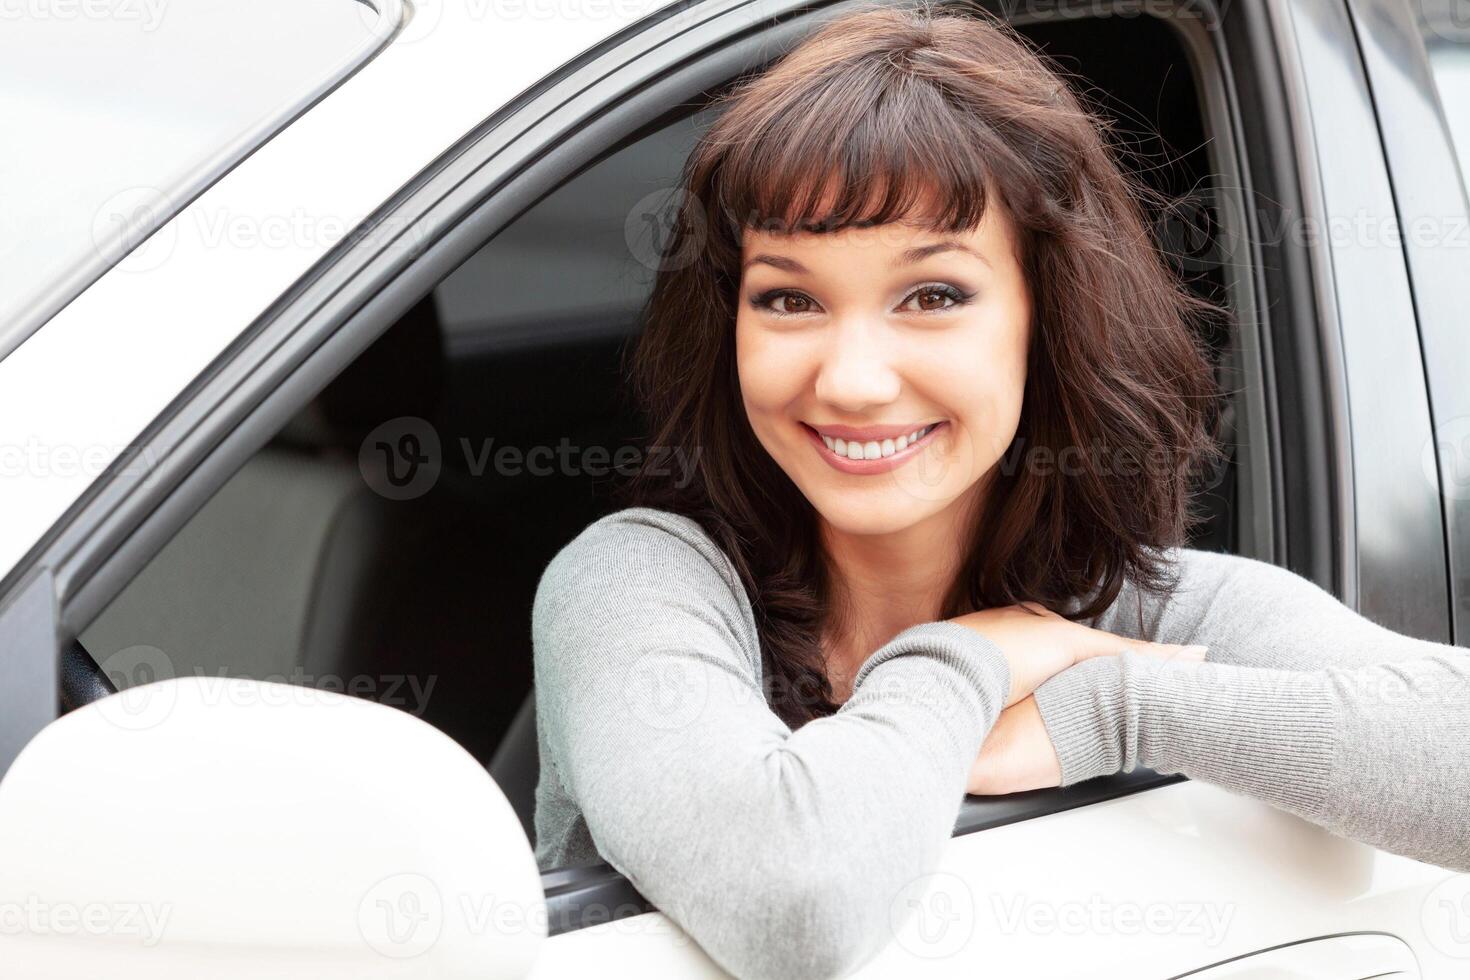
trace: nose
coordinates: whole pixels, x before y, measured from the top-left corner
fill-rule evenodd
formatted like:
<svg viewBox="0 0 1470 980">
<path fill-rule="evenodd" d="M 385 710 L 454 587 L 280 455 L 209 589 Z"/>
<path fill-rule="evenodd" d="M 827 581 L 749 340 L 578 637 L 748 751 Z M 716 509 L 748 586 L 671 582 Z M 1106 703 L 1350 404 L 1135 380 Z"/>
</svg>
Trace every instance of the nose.
<svg viewBox="0 0 1470 980">
<path fill-rule="evenodd" d="M 896 400 L 900 394 L 901 380 L 893 362 L 894 352 L 889 349 L 883 326 L 859 317 L 853 317 L 834 325 L 830 345 L 825 349 L 815 383 L 816 399 L 841 411 L 855 413 Z"/>
</svg>

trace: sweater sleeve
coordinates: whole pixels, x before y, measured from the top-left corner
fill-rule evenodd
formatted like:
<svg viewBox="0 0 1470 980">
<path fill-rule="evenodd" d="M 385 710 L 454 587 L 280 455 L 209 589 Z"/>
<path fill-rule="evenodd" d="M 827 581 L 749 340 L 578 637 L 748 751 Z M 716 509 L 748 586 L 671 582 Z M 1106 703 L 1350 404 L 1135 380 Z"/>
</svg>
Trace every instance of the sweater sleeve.
<svg viewBox="0 0 1470 980">
<path fill-rule="evenodd" d="M 1061 762 L 1063 786 L 1143 765 L 1165 774 L 1180 773 L 1267 802 L 1345 837 L 1446 868 L 1470 872 L 1470 655 L 1463 648 L 1397 634 L 1359 615 L 1317 584 L 1277 565 L 1241 556 L 1176 547 L 1171 553 L 1180 564 L 1179 590 L 1169 599 L 1140 593 L 1130 583 L 1094 625 L 1126 637 L 1168 643 L 1202 643 L 1210 647 L 1204 663 L 1166 662 L 1132 652 L 1083 662 L 1048 679 L 1033 695 Z"/>
<path fill-rule="evenodd" d="M 532 620 L 538 710 L 548 752 L 563 784 L 578 803 L 598 852 L 683 929 L 723 968 L 741 977 L 836 977 L 867 961 L 886 945 L 908 912 L 895 903 L 906 884 L 936 869 L 957 818 L 968 770 L 1008 696 L 1011 675 L 1004 654 L 991 641 L 958 624 L 938 622 L 909 627 L 871 655 L 856 674 L 852 695 L 836 714 L 791 729 L 769 708 L 763 687 L 759 646 L 745 593 L 723 553 L 687 518 L 647 508 L 629 508 L 594 523 L 551 560 L 538 587 Z"/>
</svg>

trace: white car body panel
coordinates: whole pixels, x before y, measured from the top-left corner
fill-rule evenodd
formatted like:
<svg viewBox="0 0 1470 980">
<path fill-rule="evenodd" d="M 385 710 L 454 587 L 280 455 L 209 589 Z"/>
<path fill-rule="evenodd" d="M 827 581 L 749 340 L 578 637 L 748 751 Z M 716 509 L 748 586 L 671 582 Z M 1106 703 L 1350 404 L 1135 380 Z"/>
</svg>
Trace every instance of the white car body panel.
<svg viewBox="0 0 1470 980">
<path fill-rule="evenodd" d="M 493 6 L 489 0 L 427 0 L 384 51 L 191 203 L 138 249 L 93 284 L 0 363 L 0 471 L 5 488 L 0 536 L 0 575 L 10 570 L 94 480 L 195 377 L 342 237 L 477 124 L 560 65 L 667 4 L 669 0 L 569 3 L 527 0 Z"/>
<path fill-rule="evenodd" d="M 1456 935 L 1455 911 L 1470 901 L 1470 878 L 1331 834 L 1303 819 L 1209 784 L 1189 780 L 952 839 L 940 868 L 894 904 L 914 899 L 918 906 L 885 949 L 852 978 L 923 977 L 1004 978 L 1008 980 L 1160 980 L 1279 945 L 1344 933 L 1391 933 L 1410 947 L 1372 941 L 1350 951 L 1362 972 L 1343 972 L 1341 948 L 1305 946 L 1267 962 L 1243 961 L 1201 980 L 1341 980 L 1378 975 L 1373 961 L 1401 965 L 1416 956 L 1419 970 L 1395 975 L 1395 980 L 1452 980 L 1470 975 L 1470 935 Z M 539 980 L 577 976 L 642 978 L 647 976 L 718 977 L 727 975 L 677 925 L 656 911 L 593 926 L 551 938 L 531 975 Z"/>
</svg>

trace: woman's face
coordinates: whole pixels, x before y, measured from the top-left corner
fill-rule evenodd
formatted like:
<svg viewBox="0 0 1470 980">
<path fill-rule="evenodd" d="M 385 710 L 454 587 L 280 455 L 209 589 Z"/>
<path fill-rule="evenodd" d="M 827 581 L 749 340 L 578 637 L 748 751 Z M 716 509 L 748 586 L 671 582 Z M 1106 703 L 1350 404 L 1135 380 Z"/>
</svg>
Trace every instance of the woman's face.
<svg viewBox="0 0 1470 980">
<path fill-rule="evenodd" d="M 858 535 L 900 531 L 971 497 L 1016 435 L 1025 383 L 1032 306 L 1012 223 L 993 195 L 982 224 L 971 233 L 949 234 L 906 223 L 791 235 L 746 229 L 742 245 L 742 269 L 736 326 L 737 366 L 744 408 L 759 442 L 833 528 Z"/>
</svg>

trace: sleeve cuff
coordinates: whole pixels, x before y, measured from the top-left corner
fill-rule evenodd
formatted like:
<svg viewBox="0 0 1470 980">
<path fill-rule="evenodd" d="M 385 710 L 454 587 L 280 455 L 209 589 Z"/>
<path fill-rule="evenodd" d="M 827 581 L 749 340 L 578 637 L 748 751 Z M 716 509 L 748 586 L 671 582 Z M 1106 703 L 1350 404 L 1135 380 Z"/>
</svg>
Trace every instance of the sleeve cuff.
<svg viewBox="0 0 1470 980">
<path fill-rule="evenodd" d="M 1120 722 L 1124 715 L 1125 688 L 1117 657 L 1098 657 L 1086 660 L 1056 674 L 1037 687 L 1033 694 L 1045 728 L 1059 759 L 1061 770 L 1060 786 L 1064 787 L 1089 779 L 1122 771 L 1123 741 Z"/>
<path fill-rule="evenodd" d="M 909 627 L 892 638 L 864 662 L 853 679 L 853 695 L 839 710 L 859 710 L 873 702 L 923 701 L 950 725 L 964 754 L 975 755 L 1010 697 L 1011 677 L 1009 662 L 1004 653 L 992 640 L 964 626 L 948 621 L 934 621 Z"/>
</svg>

